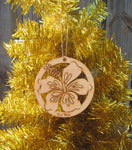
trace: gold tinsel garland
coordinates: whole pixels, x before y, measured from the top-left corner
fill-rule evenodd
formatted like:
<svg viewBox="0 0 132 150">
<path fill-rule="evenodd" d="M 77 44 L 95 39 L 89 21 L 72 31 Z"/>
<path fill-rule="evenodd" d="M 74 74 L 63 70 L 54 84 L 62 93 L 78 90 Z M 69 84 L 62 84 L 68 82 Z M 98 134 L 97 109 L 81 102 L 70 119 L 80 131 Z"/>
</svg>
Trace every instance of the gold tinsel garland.
<svg viewBox="0 0 132 150">
<path fill-rule="evenodd" d="M 107 39 L 105 33 L 106 31 L 100 28 L 100 24 L 107 15 L 105 3 L 100 0 L 95 3 L 91 4 L 88 8 L 78 11 L 78 0 L 66 0 L 62 1 L 58 0 L 7 0 L 7 2 L 12 2 L 12 6 L 21 5 L 24 14 L 28 13 L 30 7 L 34 5 L 35 12 L 42 17 L 41 23 L 28 20 L 17 24 L 17 30 L 9 44 L 4 44 L 10 57 L 12 57 L 12 73 L 9 74 L 9 83 L 11 88 L 4 100 L 0 105 L 0 117 L 1 123 L 9 125 L 13 122 L 15 127 L 11 129 L 0 131 L 0 149 L 19 150 L 19 149 L 38 150 L 87 150 L 85 149 L 94 150 L 116 150 L 120 149 L 125 150 L 130 150 L 132 145 L 131 141 L 128 137 L 128 130 L 129 126 L 132 122 L 132 113 L 128 105 L 122 102 L 125 100 L 129 100 L 131 92 L 128 88 L 128 83 L 130 71 L 129 68 L 129 62 L 126 61 L 122 55 L 120 50 L 112 39 Z M 67 119 L 60 119 L 47 114 L 39 105 L 35 97 L 34 90 L 34 83 L 36 75 L 41 67 L 50 60 L 61 56 L 61 34 L 60 21 L 62 22 L 63 36 L 63 42 L 66 43 L 66 26 L 69 25 L 68 50 L 68 56 L 73 57 L 81 61 L 87 65 L 94 76 L 95 84 L 95 94 L 90 107 L 78 116 Z"/>
</svg>

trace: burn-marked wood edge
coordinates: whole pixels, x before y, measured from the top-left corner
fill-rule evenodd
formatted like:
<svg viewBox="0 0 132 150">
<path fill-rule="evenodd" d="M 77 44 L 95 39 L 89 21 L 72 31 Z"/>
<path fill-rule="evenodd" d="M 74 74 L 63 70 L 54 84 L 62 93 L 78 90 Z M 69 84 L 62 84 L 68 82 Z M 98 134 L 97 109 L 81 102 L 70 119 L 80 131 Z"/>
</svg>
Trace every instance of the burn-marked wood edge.
<svg viewBox="0 0 132 150">
<path fill-rule="evenodd" d="M 94 93 L 94 81 L 92 75 L 87 67 L 81 62 L 75 59 L 71 58 L 65 56 L 65 57 L 56 58 L 56 59 L 50 61 L 45 65 L 41 68 L 36 77 L 35 84 L 35 93 L 37 100 L 42 107 L 48 112 L 53 115 L 59 117 L 69 117 L 74 116 L 80 113 L 87 108 L 91 101 Z M 55 65 L 62 64 L 66 64 L 64 63 L 68 64 L 62 71 L 62 77 L 60 77 L 60 73 L 55 66 Z M 79 95 L 85 96 L 86 97 L 82 104 L 81 104 L 79 98 L 78 100 Z M 43 77 L 46 72 L 51 72 L 51 77 L 50 75 L 43 79 Z M 85 78 L 79 78 L 79 76 L 82 72 L 85 76 Z M 46 94 L 45 100 L 43 100 L 42 94 Z M 59 109 L 58 111 L 59 104 L 61 107 L 61 112 Z"/>
</svg>

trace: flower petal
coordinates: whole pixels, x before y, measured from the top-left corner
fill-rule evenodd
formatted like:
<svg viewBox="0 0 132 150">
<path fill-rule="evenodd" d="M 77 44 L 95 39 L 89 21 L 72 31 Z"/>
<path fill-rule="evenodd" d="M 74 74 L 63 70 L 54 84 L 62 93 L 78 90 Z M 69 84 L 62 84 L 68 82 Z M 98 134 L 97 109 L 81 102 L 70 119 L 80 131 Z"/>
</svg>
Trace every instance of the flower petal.
<svg viewBox="0 0 132 150">
<path fill-rule="evenodd" d="M 76 62 L 71 62 L 68 66 L 64 68 L 63 73 L 62 80 L 63 78 L 64 83 L 68 83 L 67 84 L 71 82 L 73 80 L 77 78 L 81 73 L 81 67 L 78 66 Z"/>
<path fill-rule="evenodd" d="M 75 92 L 80 95 L 86 95 L 92 88 L 92 87 L 88 81 L 84 79 L 80 78 L 81 79 L 78 79 L 74 81 L 68 85 L 68 91 L 72 91 Z"/>
<path fill-rule="evenodd" d="M 53 111 L 57 110 L 59 101 L 61 95 L 61 91 L 57 90 L 59 91 L 55 90 L 57 91 L 53 91 L 48 94 L 47 94 L 46 98 L 45 109 L 48 111 Z"/>
<path fill-rule="evenodd" d="M 40 95 L 42 93 L 46 93 L 52 90 L 55 90 L 63 88 L 62 87 L 61 82 L 55 78 L 51 76 L 48 76 L 46 79 L 40 80 L 39 85 L 40 83 L 40 87 L 39 91 Z"/>
<path fill-rule="evenodd" d="M 61 105 L 63 110 L 67 112 L 77 110 L 75 109 L 80 109 L 81 108 L 81 104 L 79 100 L 78 101 L 78 97 L 75 93 L 71 92 L 66 93 L 68 94 L 64 94 L 61 100 Z"/>
</svg>

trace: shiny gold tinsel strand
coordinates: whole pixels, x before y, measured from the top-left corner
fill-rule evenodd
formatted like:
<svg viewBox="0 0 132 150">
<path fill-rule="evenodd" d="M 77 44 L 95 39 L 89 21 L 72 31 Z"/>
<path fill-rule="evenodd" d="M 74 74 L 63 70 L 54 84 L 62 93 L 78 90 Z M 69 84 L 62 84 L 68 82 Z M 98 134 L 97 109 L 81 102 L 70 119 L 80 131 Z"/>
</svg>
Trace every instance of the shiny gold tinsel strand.
<svg viewBox="0 0 132 150">
<path fill-rule="evenodd" d="M 100 23 L 107 17 L 106 4 L 101 0 L 99 0 L 82 10 L 78 11 L 78 0 L 62 0 L 62 8 L 60 5 L 60 0 L 7 0 L 8 3 L 12 2 L 12 7 L 16 7 L 21 6 L 24 14 L 28 13 L 29 9 L 33 4 L 34 10 L 42 19 L 41 24 L 34 21 L 26 20 L 22 23 L 18 23 L 16 33 L 13 34 L 13 38 L 10 43 L 5 45 L 9 55 L 12 59 L 12 73 L 9 73 L 9 82 L 11 89 L 7 94 L 3 102 L 0 103 L 0 118 L 2 125 L 6 124 L 9 128 L 12 123 L 12 129 L 0 131 L 0 149 L 19 150 L 39 150 L 104 150 L 131 150 L 132 143 L 128 136 L 130 136 L 129 129 L 130 124 L 132 124 L 132 112 L 128 105 L 125 102 L 130 100 L 131 90 L 128 89 L 128 83 L 130 71 L 129 68 L 130 63 L 125 60 L 115 42 L 111 39 L 106 39 L 106 31 L 100 28 Z M 86 110 L 79 115 L 68 119 L 62 119 L 54 117 L 46 113 L 39 105 L 35 97 L 34 90 L 34 82 L 37 74 L 41 67 L 48 62 L 48 61 L 61 56 L 61 36 L 62 36 L 63 45 L 67 44 L 68 50 L 68 56 L 78 59 L 88 66 L 94 77 L 95 83 L 95 94 L 91 104 Z M 63 30 L 61 34 L 60 22 L 62 23 Z M 68 43 L 67 40 L 67 24 L 68 26 Z M 64 51 L 67 49 L 64 45 Z"/>
<path fill-rule="evenodd" d="M 1 140 L 0 145 L 0 149 L 9 149 L 14 150 L 12 149 L 21 150 L 38 150 L 36 149 L 46 150 L 44 149 L 54 150 L 57 144 L 52 142 L 51 139 L 53 136 L 53 132 L 52 132 L 45 127 L 45 126 L 39 124 L 35 126 L 25 126 L 21 128 L 19 127 L 11 129 L 7 129 L 7 131 L 0 131 L 1 136 L 0 139 Z M 49 143 L 52 143 L 52 145 L 49 145 Z M 42 136 L 45 135 L 47 136 Z M 6 134 L 6 138 L 5 136 Z"/>
</svg>

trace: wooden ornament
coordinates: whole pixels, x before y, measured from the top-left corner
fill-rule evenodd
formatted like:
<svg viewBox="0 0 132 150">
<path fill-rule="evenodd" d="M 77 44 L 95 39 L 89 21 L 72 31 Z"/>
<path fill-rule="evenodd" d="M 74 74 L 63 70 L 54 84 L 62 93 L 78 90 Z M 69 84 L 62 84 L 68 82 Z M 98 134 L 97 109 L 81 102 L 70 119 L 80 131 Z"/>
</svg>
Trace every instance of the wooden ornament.
<svg viewBox="0 0 132 150">
<path fill-rule="evenodd" d="M 94 81 L 92 76 L 88 68 L 81 62 L 75 59 L 64 56 L 64 57 L 57 58 L 48 62 L 48 63 L 41 68 L 36 78 L 35 83 L 35 94 L 37 99 L 39 103 L 46 111 L 55 116 L 60 117 L 69 117 L 74 116 L 80 113 L 87 108 L 91 101 L 94 93 Z M 57 65 L 61 64 L 59 65 L 65 65 L 61 71 L 57 68 Z M 84 97 L 84 99 L 82 103 L 79 99 L 80 97 Z M 46 76 L 45 78 L 43 77 Z"/>
</svg>

